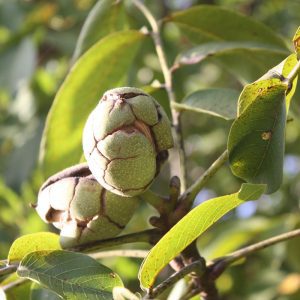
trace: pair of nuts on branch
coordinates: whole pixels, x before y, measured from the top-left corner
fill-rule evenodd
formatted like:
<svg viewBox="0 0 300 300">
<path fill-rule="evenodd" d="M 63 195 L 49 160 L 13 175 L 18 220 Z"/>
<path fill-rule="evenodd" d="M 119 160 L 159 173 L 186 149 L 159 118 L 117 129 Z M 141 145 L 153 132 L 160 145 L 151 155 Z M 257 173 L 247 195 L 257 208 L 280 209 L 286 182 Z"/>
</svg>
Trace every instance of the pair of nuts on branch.
<svg viewBox="0 0 300 300">
<path fill-rule="evenodd" d="M 87 163 L 69 168 L 49 178 L 40 189 L 36 210 L 44 221 L 52 223 L 61 230 L 61 243 L 64 248 L 96 240 L 109 238 L 118 235 L 131 218 L 138 204 L 137 196 L 147 189 L 159 172 L 161 166 L 168 156 L 168 149 L 173 147 L 173 141 L 170 123 L 166 114 L 161 106 L 156 102 L 154 98 L 137 88 L 124 87 L 110 90 L 105 93 L 97 106 L 90 115 L 86 123 L 83 133 L 83 148 Z"/>
</svg>

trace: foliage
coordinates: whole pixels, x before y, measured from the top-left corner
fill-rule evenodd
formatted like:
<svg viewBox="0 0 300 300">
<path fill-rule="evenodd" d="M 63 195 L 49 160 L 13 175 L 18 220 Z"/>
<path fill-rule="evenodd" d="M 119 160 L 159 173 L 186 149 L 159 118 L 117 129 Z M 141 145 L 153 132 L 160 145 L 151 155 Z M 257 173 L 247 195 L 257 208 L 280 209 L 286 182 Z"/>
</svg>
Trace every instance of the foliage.
<svg viewBox="0 0 300 300">
<path fill-rule="evenodd" d="M 181 1 L 89 0 L 46 2 L 48 1 L 0 1 L 0 170 L 0 259 L 0 299 L 139 299 L 143 297 L 165 299 L 189 299 L 202 292 L 203 299 L 274 299 L 289 300 L 298 299 L 300 293 L 299 232 L 300 155 L 299 88 L 297 77 L 299 70 L 299 24 L 300 4 L 296 1 L 273 0 L 261 1 L 244 0 Z M 150 94 L 164 107 L 174 127 L 175 145 L 168 161 L 148 191 L 139 196 L 141 205 L 121 236 L 64 250 L 60 247 L 56 229 L 42 222 L 33 208 L 41 185 L 51 175 L 65 168 L 83 161 L 81 141 L 83 127 L 89 114 L 105 91 L 118 86 L 138 87 Z M 271 245 L 269 238 L 288 231 L 292 231 L 277 241 L 290 240 L 285 243 L 275 244 L 262 252 L 260 246 L 246 247 L 262 240 Z"/>
</svg>

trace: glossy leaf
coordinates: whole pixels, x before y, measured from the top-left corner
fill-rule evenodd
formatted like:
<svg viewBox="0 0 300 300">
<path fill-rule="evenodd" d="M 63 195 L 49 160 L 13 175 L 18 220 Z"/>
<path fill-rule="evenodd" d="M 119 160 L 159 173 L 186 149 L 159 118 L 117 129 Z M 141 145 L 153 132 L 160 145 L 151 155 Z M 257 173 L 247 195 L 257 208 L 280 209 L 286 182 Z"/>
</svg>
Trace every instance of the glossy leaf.
<svg viewBox="0 0 300 300">
<path fill-rule="evenodd" d="M 141 266 L 139 277 L 141 285 L 145 288 L 151 288 L 159 272 L 176 256 L 198 237 L 228 212 L 244 202 L 245 201 L 258 199 L 264 191 L 266 185 L 261 185 L 243 184 L 239 192 L 233 194 L 211 199 L 202 203 L 191 211 L 183 218 L 168 232 L 160 240 L 151 250 Z"/>
<path fill-rule="evenodd" d="M 39 251 L 28 254 L 22 261 L 17 271 L 18 275 L 35 281 L 52 290 L 65 299 L 75 300 L 84 299 L 112 299 L 112 291 L 115 286 L 123 286 L 122 282 L 118 275 L 89 256 L 79 253 L 57 250 L 55 251 Z"/>
<path fill-rule="evenodd" d="M 124 8 L 124 1 L 99 0 L 94 6 L 87 17 L 78 38 L 73 57 L 74 61 L 80 56 L 95 43 L 105 36 L 109 34 L 117 31 L 126 29 L 127 26 L 126 21 L 126 16 Z"/>
<path fill-rule="evenodd" d="M 276 46 L 286 50 L 286 46 L 283 40 L 270 29 L 263 24 L 250 18 L 229 10 L 217 6 L 207 5 L 199 5 L 177 13 L 175 13 L 165 20 L 169 22 L 173 22 L 178 25 L 184 34 L 187 34 L 194 43 L 199 44 L 209 41 L 244 41 L 259 42 Z"/>
<path fill-rule="evenodd" d="M 189 95 L 185 98 L 181 104 L 183 110 L 188 110 L 196 112 L 208 114 L 226 119 L 227 120 L 236 118 L 237 110 L 237 101 L 239 96 L 239 92 L 235 90 L 231 89 L 223 89 L 209 89 L 199 90 Z"/>
<path fill-rule="evenodd" d="M 11 246 L 8 255 L 8 259 L 10 262 L 19 261 L 23 259 L 28 253 L 40 250 L 56 250 L 61 249 L 59 241 L 59 236 L 56 234 L 48 232 L 38 232 L 40 233 L 35 233 L 22 236 L 15 240 Z"/>
<path fill-rule="evenodd" d="M 245 87 L 240 97 L 239 102 L 238 118 L 233 123 L 229 134 L 228 141 L 229 160 L 232 172 L 237 176 L 251 183 L 259 183 L 268 184 L 267 193 L 275 192 L 280 186 L 282 181 L 284 145 L 286 114 L 285 94 L 288 86 L 277 79 L 269 79 L 256 82 Z"/>
<path fill-rule="evenodd" d="M 44 173 L 48 176 L 58 171 L 79 161 L 82 154 L 81 137 L 84 124 L 89 114 L 96 105 L 103 93 L 108 89 L 112 88 L 121 84 L 130 66 L 141 43 L 145 37 L 143 34 L 137 31 L 123 31 L 108 36 L 101 40 L 89 49 L 75 64 L 58 92 L 48 115 L 41 145 L 41 161 Z"/>
</svg>

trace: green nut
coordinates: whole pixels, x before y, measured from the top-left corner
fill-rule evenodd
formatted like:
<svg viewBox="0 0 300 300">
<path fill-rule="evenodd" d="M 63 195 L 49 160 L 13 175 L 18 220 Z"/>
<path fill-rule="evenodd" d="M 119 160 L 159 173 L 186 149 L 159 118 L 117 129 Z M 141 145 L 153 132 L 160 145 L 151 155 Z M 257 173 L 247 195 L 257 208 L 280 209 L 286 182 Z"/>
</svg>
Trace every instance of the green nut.
<svg viewBox="0 0 300 300">
<path fill-rule="evenodd" d="M 145 191 L 159 172 L 161 164 L 168 158 L 168 149 L 173 147 L 173 141 L 169 119 L 163 109 L 154 98 L 139 89 L 130 87 L 123 87 L 110 90 L 105 93 L 97 106 L 90 115 L 85 126 L 83 134 L 83 150 L 91 172 L 103 187 L 112 192 L 119 195 L 128 197 L 137 195 Z"/>
<path fill-rule="evenodd" d="M 60 241 L 63 248 L 66 248 L 92 241 L 110 238 L 119 234 L 124 228 L 131 218 L 138 204 L 137 198 L 122 197 L 108 191 L 101 186 L 90 173 L 87 164 L 83 164 L 69 168 L 49 178 L 40 189 L 36 209 L 41 218 L 47 223 L 51 223 L 60 230 Z"/>
</svg>

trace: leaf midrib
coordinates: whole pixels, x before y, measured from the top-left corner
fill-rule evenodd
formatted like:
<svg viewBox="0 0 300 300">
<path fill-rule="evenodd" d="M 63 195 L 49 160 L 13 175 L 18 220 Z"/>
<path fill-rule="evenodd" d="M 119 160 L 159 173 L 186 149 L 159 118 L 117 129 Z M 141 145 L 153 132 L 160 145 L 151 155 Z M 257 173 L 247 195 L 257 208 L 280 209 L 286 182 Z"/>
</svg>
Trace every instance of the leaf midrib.
<svg viewBox="0 0 300 300">
<path fill-rule="evenodd" d="M 54 275 L 50 275 L 44 272 L 40 272 L 33 270 L 31 270 L 23 266 L 20 266 L 18 270 L 19 275 L 23 277 L 28 277 L 29 279 L 31 274 L 35 274 L 38 279 L 40 275 L 47 277 L 49 283 L 49 287 L 53 287 L 53 284 L 51 284 L 51 280 L 53 279 L 62 284 L 62 287 L 68 285 L 66 286 L 70 286 L 72 289 L 72 286 L 85 290 L 93 292 L 97 297 L 101 295 L 98 294 L 100 293 L 104 295 L 106 294 L 111 295 L 111 293 L 107 291 L 94 288 L 85 286 L 83 287 L 79 284 L 75 283 L 71 283 L 65 280 L 59 278 Z M 94 266 L 89 266 L 94 268 L 96 267 Z M 40 279 L 39 282 L 41 283 Z"/>
</svg>

